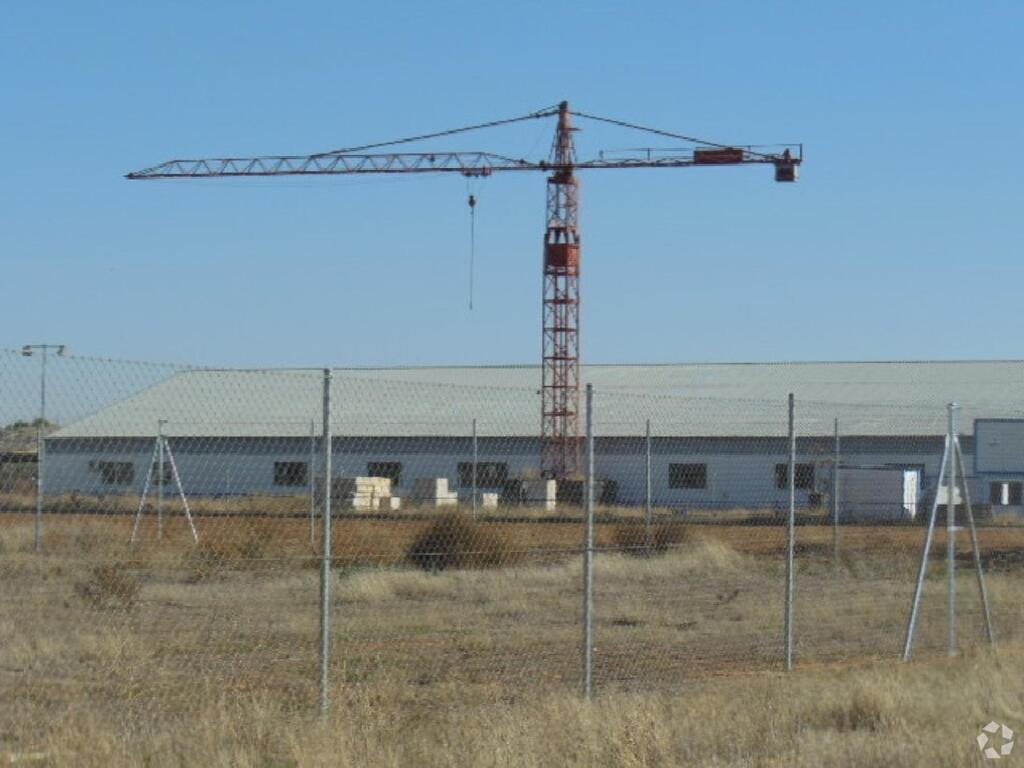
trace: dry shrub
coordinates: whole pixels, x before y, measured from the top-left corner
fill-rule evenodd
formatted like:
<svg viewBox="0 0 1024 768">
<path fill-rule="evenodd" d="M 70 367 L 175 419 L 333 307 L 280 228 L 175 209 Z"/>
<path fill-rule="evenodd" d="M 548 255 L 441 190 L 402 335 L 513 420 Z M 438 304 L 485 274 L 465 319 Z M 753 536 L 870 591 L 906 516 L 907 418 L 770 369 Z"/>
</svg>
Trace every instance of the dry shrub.
<svg viewBox="0 0 1024 768">
<path fill-rule="evenodd" d="M 834 701 L 820 709 L 816 718 L 820 724 L 840 732 L 861 731 L 878 731 L 883 729 L 891 718 L 890 713 L 892 706 L 891 697 L 887 697 L 883 690 L 856 687 L 852 695 L 847 694 L 842 700 Z"/>
<path fill-rule="evenodd" d="M 194 583 L 207 580 L 229 570 L 261 570 L 276 562 L 277 555 L 269 551 L 274 534 L 268 527 L 250 525 L 246 527 L 216 528 L 208 532 L 202 532 L 198 543 L 193 546 L 190 541 L 187 550 L 183 553 L 181 561 L 183 566 L 192 570 L 187 580 Z"/>
<path fill-rule="evenodd" d="M 249 536 L 239 541 L 221 539 L 201 540 L 197 545 L 189 550 L 183 557 L 183 566 L 192 569 L 187 579 L 193 583 L 205 581 L 231 570 L 253 569 L 260 566 L 264 546 L 256 539 Z"/>
<path fill-rule="evenodd" d="M 671 523 L 659 523 L 648 528 L 644 524 L 630 523 L 622 523 L 613 527 L 612 534 L 613 547 L 627 554 L 637 556 L 647 556 L 664 553 L 691 541 L 693 537 L 691 528 L 685 524 Z"/>
<path fill-rule="evenodd" d="M 192 550 L 186 553 L 183 559 L 183 563 L 190 571 L 187 579 L 191 584 L 206 581 L 227 569 L 231 558 L 230 554 L 224 547 L 212 545 L 201 540 L 199 544 Z"/>
<path fill-rule="evenodd" d="M 493 524 L 475 521 L 461 513 L 452 513 L 441 516 L 415 538 L 409 548 L 407 556 L 410 561 L 424 570 L 435 571 L 450 569 L 485 568 L 512 565 L 520 559 L 522 554 Z"/>
<path fill-rule="evenodd" d="M 694 535 L 693 539 L 686 547 L 685 557 L 684 561 L 686 566 L 696 572 L 704 574 L 715 574 L 721 576 L 750 573 L 754 564 L 749 555 L 741 553 L 727 543 L 703 536 Z"/>
<path fill-rule="evenodd" d="M 249 530 L 243 538 L 235 543 L 234 547 L 237 558 L 251 566 L 267 558 L 267 538 L 259 531 L 255 531 Z"/>
<path fill-rule="evenodd" d="M 74 588 L 75 593 L 88 604 L 95 608 L 121 607 L 127 610 L 134 605 L 140 590 L 139 582 L 128 573 L 123 562 L 96 566 L 91 570 L 89 578 L 75 583 Z"/>
</svg>

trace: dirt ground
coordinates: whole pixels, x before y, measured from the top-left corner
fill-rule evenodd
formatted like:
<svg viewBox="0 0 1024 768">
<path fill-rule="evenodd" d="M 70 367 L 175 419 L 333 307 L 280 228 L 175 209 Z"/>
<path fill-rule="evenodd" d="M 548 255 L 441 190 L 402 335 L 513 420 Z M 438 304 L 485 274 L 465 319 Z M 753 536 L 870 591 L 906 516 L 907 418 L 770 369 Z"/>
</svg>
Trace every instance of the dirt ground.
<svg viewBox="0 0 1024 768">
<path fill-rule="evenodd" d="M 193 544 L 179 515 L 169 508 L 164 538 L 156 541 L 154 520 L 145 518 L 137 544 L 129 545 L 130 517 L 47 516 L 43 555 L 34 554 L 31 515 L 0 515 L 0 679 L 9 694 L 0 703 L 0 754 L 30 751 L 55 742 L 63 723 L 80 720 L 82 709 L 108 729 L 134 735 L 182 719 L 213 701 L 262 702 L 275 711 L 311 713 L 317 696 L 318 579 L 315 537 L 304 519 L 199 517 L 200 544 Z M 574 696 L 579 686 L 582 589 L 579 523 L 486 522 L 518 557 L 508 567 L 426 573 L 408 563 L 404 553 L 430 520 L 339 519 L 334 532 L 331 675 L 333 697 L 365 706 L 377 696 L 408 702 L 393 716 L 404 720 L 410 707 L 426 719 L 438 708 L 448 712 Z M 777 674 L 781 669 L 785 530 L 776 526 L 691 525 L 666 552 L 647 557 L 616 551 L 618 522 L 596 527 L 594 683 L 601 696 L 669 696 L 717 681 Z M 842 527 L 839 559 L 832 559 L 832 530 L 824 526 L 798 528 L 795 625 L 797 668 L 820 672 L 892 663 L 900 652 L 924 530 L 918 527 Z M 1024 607 L 1018 598 L 1024 583 L 1024 530 L 988 527 L 980 532 L 997 640 L 1008 648 L 1024 641 Z M 914 647 L 918 660 L 940 659 L 946 638 L 944 540 L 939 532 Z M 959 542 L 957 591 L 959 647 L 972 656 L 986 646 L 966 533 Z"/>
</svg>

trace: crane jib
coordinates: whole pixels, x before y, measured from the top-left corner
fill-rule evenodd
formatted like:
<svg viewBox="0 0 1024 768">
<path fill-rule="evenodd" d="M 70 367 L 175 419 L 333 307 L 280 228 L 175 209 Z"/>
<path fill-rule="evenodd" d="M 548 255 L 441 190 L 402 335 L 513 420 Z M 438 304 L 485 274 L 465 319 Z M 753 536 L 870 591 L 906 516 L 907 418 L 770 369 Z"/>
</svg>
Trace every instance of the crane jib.
<svg viewBox="0 0 1024 768">
<path fill-rule="evenodd" d="M 772 164 L 777 167 L 795 168 L 803 162 L 799 156 L 771 155 L 753 155 L 742 149 L 698 150 L 692 152 L 658 157 L 643 155 L 578 161 L 570 165 L 539 161 L 518 160 L 485 153 L 432 153 L 392 155 L 355 155 L 175 160 L 125 175 L 129 180 L 257 176 L 368 174 L 419 173 L 457 173 L 468 176 L 488 176 L 496 172 L 517 171 L 566 172 L 576 170 L 663 168 L 722 165 Z"/>
<path fill-rule="evenodd" d="M 540 469 L 545 478 L 572 483 L 580 473 L 580 314 L 581 234 L 576 170 L 713 167 L 755 164 L 772 164 L 776 182 L 796 182 L 804 154 L 801 143 L 769 146 L 718 143 L 625 121 L 572 111 L 566 102 L 518 117 L 316 154 L 238 158 L 177 159 L 127 174 L 130 180 L 197 178 L 357 174 L 454 173 L 473 178 L 506 171 L 538 171 L 548 174 L 543 268 Z M 543 159 L 527 160 L 489 152 L 365 152 L 369 150 L 443 138 L 471 131 L 557 115 L 558 120 L 550 153 Z M 600 122 L 685 143 L 686 147 L 628 149 L 600 153 L 595 159 L 579 160 L 575 151 L 573 118 Z M 474 232 L 471 218 L 471 270 Z M 476 198 L 470 196 L 471 213 Z"/>
</svg>

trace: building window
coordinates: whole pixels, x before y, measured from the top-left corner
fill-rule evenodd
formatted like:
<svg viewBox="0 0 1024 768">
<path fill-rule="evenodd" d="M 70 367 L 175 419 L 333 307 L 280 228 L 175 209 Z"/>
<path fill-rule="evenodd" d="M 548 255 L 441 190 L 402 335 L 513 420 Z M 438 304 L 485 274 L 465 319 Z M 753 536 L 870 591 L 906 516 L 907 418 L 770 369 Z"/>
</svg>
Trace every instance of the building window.
<svg viewBox="0 0 1024 768">
<path fill-rule="evenodd" d="M 96 470 L 100 477 L 102 483 L 106 485 L 130 485 L 134 482 L 135 471 L 134 464 L 130 462 L 100 461 L 96 463 Z"/>
<path fill-rule="evenodd" d="M 390 479 L 392 486 L 399 486 L 401 477 L 402 465 L 400 462 L 382 462 L 368 462 L 367 467 L 367 474 L 371 477 L 378 477 Z"/>
<path fill-rule="evenodd" d="M 273 481 L 275 486 L 305 486 L 308 481 L 308 466 L 306 462 L 274 462 L 274 477 Z"/>
<path fill-rule="evenodd" d="M 165 485 L 173 482 L 173 478 L 172 467 L 169 461 L 165 459 L 163 466 L 163 482 Z M 159 462 L 155 462 L 151 465 L 150 474 L 151 483 L 158 483 L 160 472 Z"/>
<path fill-rule="evenodd" d="M 707 465 L 703 463 L 685 463 L 683 464 L 670 464 L 668 472 L 669 487 L 675 489 L 707 489 Z"/>
<path fill-rule="evenodd" d="M 799 490 L 812 490 L 814 486 L 815 470 L 814 464 L 810 463 L 799 463 L 795 465 L 795 488 Z M 788 489 L 789 485 L 788 468 L 788 464 L 775 464 L 775 473 L 776 487 L 779 489 Z"/>
<path fill-rule="evenodd" d="M 506 463 L 496 462 L 477 462 L 476 467 L 476 487 L 493 488 L 501 488 L 508 479 L 508 467 Z M 459 462 L 458 467 L 459 483 L 460 487 L 473 487 L 473 462 Z"/>
<path fill-rule="evenodd" d="M 1022 497 L 1024 497 L 1024 484 L 1020 481 L 998 481 L 990 483 L 990 504 L 994 506 L 1018 506 L 1022 505 Z"/>
</svg>

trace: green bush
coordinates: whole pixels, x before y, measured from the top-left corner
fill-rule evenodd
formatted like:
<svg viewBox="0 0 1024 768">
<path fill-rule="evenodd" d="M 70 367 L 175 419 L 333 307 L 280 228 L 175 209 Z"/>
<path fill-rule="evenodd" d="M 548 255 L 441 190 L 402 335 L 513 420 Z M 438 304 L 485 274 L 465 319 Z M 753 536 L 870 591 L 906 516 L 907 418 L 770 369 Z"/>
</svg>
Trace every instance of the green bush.
<svg viewBox="0 0 1024 768">
<path fill-rule="evenodd" d="M 436 571 L 451 569 L 474 569 L 498 567 L 512 564 L 520 560 L 521 554 L 493 523 L 479 522 L 459 513 L 451 513 L 439 518 L 417 536 L 410 545 L 407 555 L 410 562 L 425 570 Z"/>
</svg>

